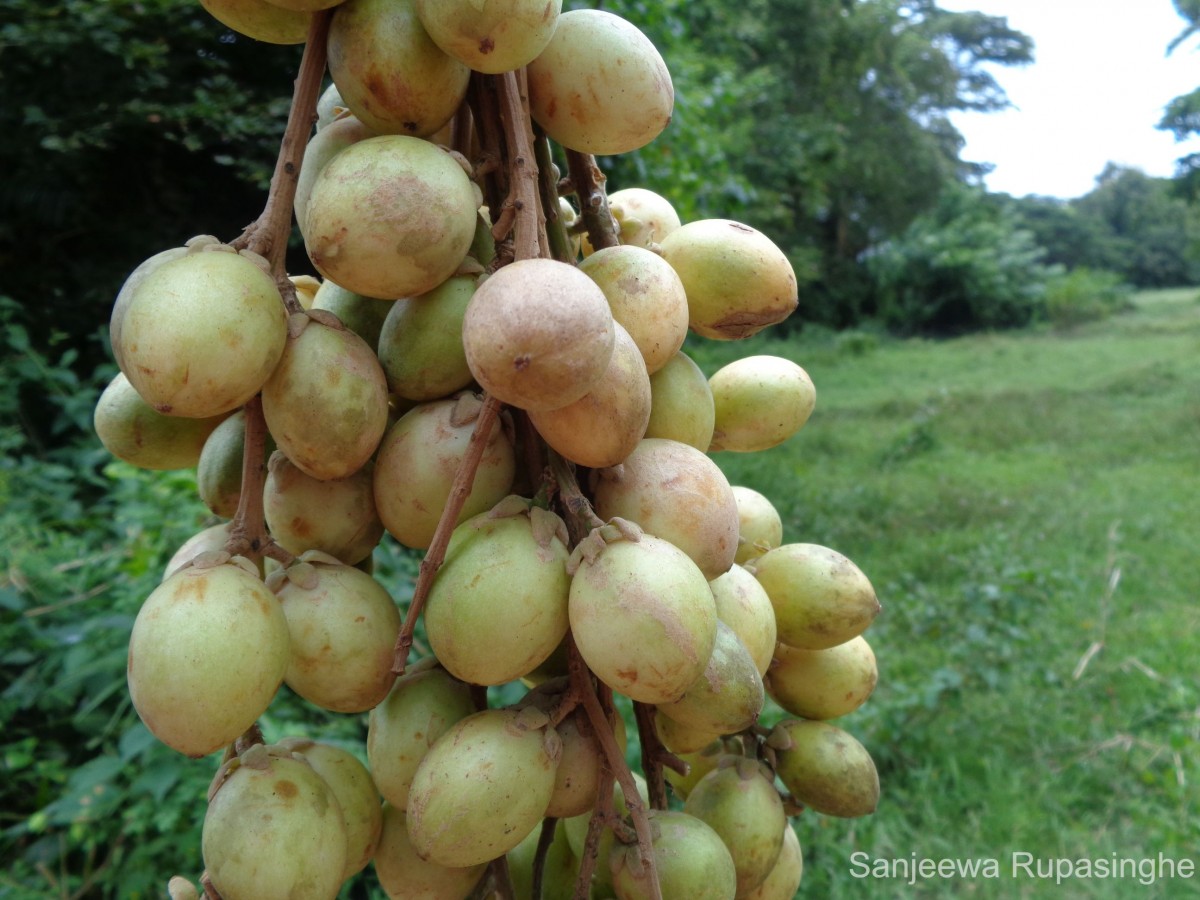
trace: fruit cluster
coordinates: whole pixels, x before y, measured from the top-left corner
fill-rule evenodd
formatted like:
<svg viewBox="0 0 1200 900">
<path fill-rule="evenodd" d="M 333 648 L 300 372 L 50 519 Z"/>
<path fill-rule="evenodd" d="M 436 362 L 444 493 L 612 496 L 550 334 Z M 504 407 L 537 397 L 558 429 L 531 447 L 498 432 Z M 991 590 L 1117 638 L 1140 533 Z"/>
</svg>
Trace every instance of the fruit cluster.
<svg viewBox="0 0 1200 900">
<path fill-rule="evenodd" d="M 782 520 L 765 495 L 730 483 L 708 453 L 765 451 L 795 435 L 812 413 L 816 392 L 805 370 L 787 359 L 750 355 L 707 377 L 682 349 L 687 332 L 717 340 L 739 340 L 783 319 L 797 306 L 797 282 L 786 256 L 761 232 L 721 219 L 682 223 L 667 199 L 638 187 L 607 195 L 591 154 L 627 153 L 653 140 L 669 122 L 674 95 L 663 59 L 635 25 L 604 11 L 560 12 L 558 0 L 347 0 L 329 11 L 329 0 L 201 0 L 225 24 L 260 40 L 307 40 L 306 62 L 327 52 L 333 85 L 316 101 L 311 64 L 298 82 L 293 122 L 318 121 L 299 168 L 282 158 L 267 209 L 287 203 L 322 280 L 283 272 L 280 236 L 255 227 L 230 245 L 206 236 L 155 255 L 132 272 L 116 300 L 109 333 L 121 372 L 99 399 L 95 430 L 114 455 L 145 468 L 196 467 L 200 497 L 222 522 L 181 547 L 136 619 L 129 646 L 129 694 L 148 729 L 170 747 L 195 758 L 225 748 L 204 821 L 205 892 L 226 898 L 331 897 L 370 861 L 390 898 L 464 898 L 488 884 L 504 895 L 559 897 L 785 898 L 798 889 L 802 853 L 786 817 L 804 805 L 828 815 L 859 816 L 874 810 L 879 788 L 872 760 L 854 738 L 827 723 L 864 703 L 876 683 L 875 657 L 861 635 L 880 608 L 869 581 L 849 559 L 819 544 L 783 543 Z M 364 757 L 295 737 L 267 746 L 255 725 L 282 684 L 324 711 L 370 715 Z M 371 571 L 371 552 L 385 534 L 426 556 L 406 617 Z M 633 701 L 646 777 L 629 771 L 614 692 Z M 519 682 L 529 693 L 512 707 L 488 708 L 486 687 Z M 792 716 L 769 729 L 759 724 L 767 694 Z M 406 665 L 418 616 L 432 654 Z M 558 178 L 551 141 L 566 155 L 568 178 Z M 173 896 L 195 895 L 189 881 L 172 880 Z M 670 812 L 664 777 L 683 805 Z"/>
</svg>

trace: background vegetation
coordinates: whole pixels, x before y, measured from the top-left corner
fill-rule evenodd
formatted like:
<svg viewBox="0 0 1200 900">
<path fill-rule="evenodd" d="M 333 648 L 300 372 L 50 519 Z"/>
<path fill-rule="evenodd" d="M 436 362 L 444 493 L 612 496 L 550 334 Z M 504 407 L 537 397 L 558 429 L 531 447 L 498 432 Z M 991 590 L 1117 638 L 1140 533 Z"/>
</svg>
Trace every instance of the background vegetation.
<svg viewBox="0 0 1200 900">
<path fill-rule="evenodd" d="M 847 874 L 849 853 L 861 848 L 879 856 L 1002 856 L 1013 848 L 1069 856 L 1195 853 L 1199 698 L 1194 673 L 1197 522 L 1200 316 L 1195 290 L 1142 291 L 1198 283 L 1195 159 L 1173 181 L 1110 165 L 1088 195 L 1071 201 L 987 194 L 946 116 L 955 109 L 1000 109 L 1005 96 L 982 62 L 1027 63 L 1035 49 L 1000 18 L 943 12 L 928 0 L 744 0 L 739 3 L 605 2 L 646 29 L 662 49 L 678 85 L 677 119 L 661 141 L 629 159 L 607 160 L 611 188 L 639 184 L 661 190 L 687 218 L 719 215 L 756 224 L 787 250 L 802 281 L 803 308 L 787 331 L 742 344 L 691 347 L 708 373 L 733 356 L 769 351 L 805 365 L 819 388 L 818 414 L 788 445 L 751 458 L 717 455 L 732 480 L 770 493 L 785 515 L 787 540 L 814 540 L 846 552 L 872 577 L 888 612 L 869 634 L 881 661 L 881 689 L 847 724 L 880 761 L 886 799 L 877 816 L 848 824 L 809 816 L 800 821 L 809 896 L 873 896 Z M 0 859 L 0 897 L 157 897 L 170 873 L 198 874 L 198 826 L 212 761 L 182 761 L 141 727 L 125 695 L 125 650 L 133 617 L 173 550 L 206 522 L 190 473 L 143 473 L 111 460 L 91 435 L 91 407 L 114 371 L 103 333 L 120 280 L 143 258 L 201 232 L 232 238 L 259 212 L 300 50 L 259 45 L 224 31 L 193 0 L 0 0 L 0 164 L 0 452 Z M 360 717 L 314 717 L 284 691 L 264 722 L 269 737 L 318 729 L 353 747 L 364 731 Z M 388 543 L 377 554 L 378 571 L 401 603 L 411 589 L 412 560 Z M 1200 130 L 1195 93 L 1173 103 L 1162 125 L 1180 134 Z M 1129 885 L 1090 882 L 1076 896 L 1126 896 Z M 1003 882 L 973 885 L 973 896 L 1013 896 Z M 919 893 L 961 897 L 969 886 L 948 882 Z M 1200 20 L 1200 3 L 1176 0 L 1186 22 Z M 1138 896 L 1173 896 L 1167 884 Z"/>
</svg>

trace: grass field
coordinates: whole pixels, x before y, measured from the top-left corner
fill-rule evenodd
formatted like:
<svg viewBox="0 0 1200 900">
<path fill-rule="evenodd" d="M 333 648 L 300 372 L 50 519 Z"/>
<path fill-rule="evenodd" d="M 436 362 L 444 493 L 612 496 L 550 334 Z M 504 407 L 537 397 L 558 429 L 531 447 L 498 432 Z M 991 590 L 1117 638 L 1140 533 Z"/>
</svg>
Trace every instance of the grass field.
<svg viewBox="0 0 1200 900">
<path fill-rule="evenodd" d="M 807 863 L 803 897 L 1200 897 L 1200 871 L 1189 878 L 1152 877 L 1039 879 L 1035 863 L 1013 875 L 1012 860 L 1151 858 L 1200 863 L 1200 387 L 1200 299 L 1194 289 L 1141 294 L 1133 312 L 1067 332 L 1039 331 L 971 336 L 945 342 L 899 341 L 858 333 L 693 348 L 705 372 L 749 351 L 786 356 L 805 366 L 818 388 L 817 408 L 805 429 L 780 448 L 749 456 L 716 455 L 732 482 L 756 488 L 776 500 L 785 522 L 785 540 L 826 544 L 850 556 L 871 577 L 885 610 L 866 635 L 879 658 L 880 686 L 867 706 L 837 722 L 865 742 L 879 765 L 883 795 L 876 815 L 847 822 L 807 814 L 797 824 Z M 999 877 L 861 878 L 879 860 L 997 859 Z"/>
</svg>

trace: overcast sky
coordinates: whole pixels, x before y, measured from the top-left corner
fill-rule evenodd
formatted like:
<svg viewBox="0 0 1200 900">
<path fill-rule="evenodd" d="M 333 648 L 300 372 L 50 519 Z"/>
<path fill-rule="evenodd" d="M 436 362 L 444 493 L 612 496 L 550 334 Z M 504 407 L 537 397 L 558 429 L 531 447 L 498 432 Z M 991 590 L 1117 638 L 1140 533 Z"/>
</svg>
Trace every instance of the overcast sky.
<svg viewBox="0 0 1200 900">
<path fill-rule="evenodd" d="M 1017 195 L 1036 194 L 1069 198 L 1088 193 L 1108 161 L 1136 167 L 1153 176 L 1172 176 L 1176 159 L 1188 152 L 1200 152 L 1200 140 L 1177 144 L 1171 134 L 1154 128 L 1169 100 L 1200 86 L 1200 40 L 1192 39 L 1168 57 L 1165 48 L 1185 27 L 1171 0 L 938 0 L 939 7 L 953 11 L 975 10 L 1007 18 L 1010 26 L 1031 36 L 1035 44 L 1035 63 L 1022 68 L 996 67 L 994 73 L 1016 108 L 1000 113 L 955 115 L 952 120 L 966 138 L 963 159 L 996 164 L 986 181 L 989 190 Z"/>
</svg>

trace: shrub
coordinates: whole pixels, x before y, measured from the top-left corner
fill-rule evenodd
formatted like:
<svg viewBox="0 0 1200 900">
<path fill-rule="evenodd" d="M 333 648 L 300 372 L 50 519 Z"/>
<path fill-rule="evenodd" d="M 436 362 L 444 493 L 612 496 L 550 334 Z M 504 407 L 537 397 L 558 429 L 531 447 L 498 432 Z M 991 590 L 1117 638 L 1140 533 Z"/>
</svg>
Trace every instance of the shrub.
<svg viewBox="0 0 1200 900">
<path fill-rule="evenodd" d="M 1114 272 L 1081 267 L 1055 276 L 1047 283 L 1045 297 L 1045 315 L 1052 324 L 1060 328 L 1067 328 L 1091 321 L 1095 321 L 1132 308 L 1132 287 L 1123 281 L 1120 275 Z"/>
</svg>

